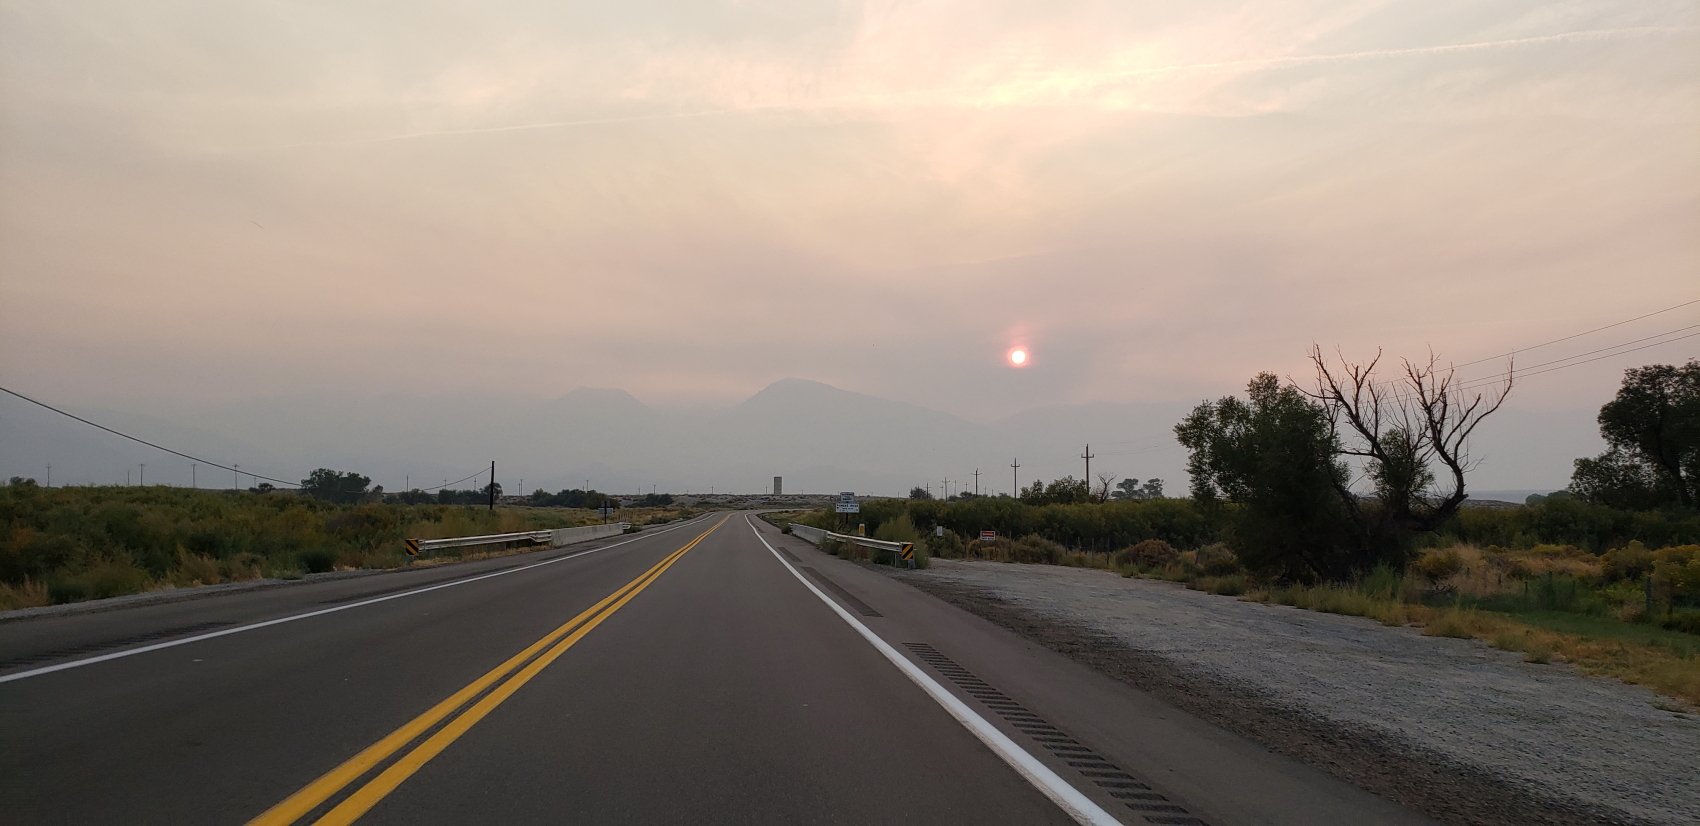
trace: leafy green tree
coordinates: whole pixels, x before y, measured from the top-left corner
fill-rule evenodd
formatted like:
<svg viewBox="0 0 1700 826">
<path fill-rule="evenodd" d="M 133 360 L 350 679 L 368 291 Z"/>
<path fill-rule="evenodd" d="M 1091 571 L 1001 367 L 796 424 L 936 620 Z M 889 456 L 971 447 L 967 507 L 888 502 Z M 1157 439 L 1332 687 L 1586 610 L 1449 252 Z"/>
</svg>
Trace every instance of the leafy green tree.
<svg viewBox="0 0 1700 826">
<path fill-rule="evenodd" d="M 929 490 L 921 486 L 914 486 L 909 493 L 910 500 L 928 500 L 935 499 Z"/>
<path fill-rule="evenodd" d="M 1045 486 L 1043 480 L 1035 480 L 1032 484 L 1025 488 L 1020 489 L 1017 493 L 1017 497 L 1022 503 L 1030 505 L 1039 505 L 1048 504 L 1045 500 Z"/>
<path fill-rule="evenodd" d="M 1628 370 L 1615 398 L 1600 409 L 1598 421 L 1609 450 L 1598 457 L 1577 459 L 1571 489 L 1587 502 L 1638 510 L 1675 506 L 1693 508 L 1700 499 L 1700 361 L 1692 360 L 1682 367 L 1654 365 Z"/>
<path fill-rule="evenodd" d="M 1155 478 L 1147 480 L 1143 485 L 1135 478 L 1125 478 L 1118 483 L 1110 495 L 1111 499 L 1126 500 L 1139 500 L 1163 498 L 1163 480 Z"/>
<path fill-rule="evenodd" d="M 352 472 L 339 472 L 325 468 L 320 468 L 313 471 L 300 485 L 302 493 L 326 501 L 342 504 L 351 504 L 359 501 L 366 496 L 371 478 Z"/>
<path fill-rule="evenodd" d="M 1019 499 L 1024 503 L 1030 505 L 1075 504 L 1095 501 L 1087 481 L 1069 475 L 1048 483 L 1038 480 L 1028 487 L 1020 490 Z"/>
<path fill-rule="evenodd" d="M 1080 504 L 1096 501 L 1091 493 L 1089 481 L 1085 479 L 1076 479 L 1070 475 L 1053 481 L 1046 486 L 1046 498 L 1048 503 L 1055 504 Z"/>
<path fill-rule="evenodd" d="M 1341 447 L 1324 408 L 1274 375 L 1262 372 L 1248 383 L 1246 402 L 1231 396 L 1198 405 L 1176 428 L 1177 439 L 1190 451 L 1188 463 L 1194 500 L 1209 509 L 1225 500 L 1237 505 L 1234 546 L 1248 567 L 1278 576 L 1294 578 L 1339 578 L 1360 567 L 1352 552 L 1350 521 L 1341 494 L 1349 482 L 1348 468 L 1337 459 Z"/>
</svg>

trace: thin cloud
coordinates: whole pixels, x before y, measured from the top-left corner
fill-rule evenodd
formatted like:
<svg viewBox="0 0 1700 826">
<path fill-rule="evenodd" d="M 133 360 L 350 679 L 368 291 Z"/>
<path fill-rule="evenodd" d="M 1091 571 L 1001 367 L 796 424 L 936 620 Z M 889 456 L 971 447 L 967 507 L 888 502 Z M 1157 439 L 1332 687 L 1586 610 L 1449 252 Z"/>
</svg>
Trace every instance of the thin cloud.
<svg viewBox="0 0 1700 826">
<path fill-rule="evenodd" d="M 1700 32 L 1700 27 L 1659 27 L 1651 26 L 1592 30 L 1468 43 L 1396 49 L 1369 50 L 1321 55 L 1301 55 L 1204 62 L 1081 74 L 1061 74 L 1017 82 L 934 88 L 891 93 L 869 93 L 818 98 L 812 100 L 736 106 L 694 111 L 555 121 L 513 125 L 425 131 L 374 137 L 267 145 L 210 151 L 202 154 L 236 154 L 320 147 L 352 146 L 432 138 L 701 118 L 771 111 L 801 111 L 850 108 L 911 100 L 1049 87 L 1102 85 L 1133 77 L 1219 70 L 1267 70 L 1296 66 L 1365 60 L 1462 53 L 1535 45 L 1586 42 L 1620 38 Z"/>
</svg>

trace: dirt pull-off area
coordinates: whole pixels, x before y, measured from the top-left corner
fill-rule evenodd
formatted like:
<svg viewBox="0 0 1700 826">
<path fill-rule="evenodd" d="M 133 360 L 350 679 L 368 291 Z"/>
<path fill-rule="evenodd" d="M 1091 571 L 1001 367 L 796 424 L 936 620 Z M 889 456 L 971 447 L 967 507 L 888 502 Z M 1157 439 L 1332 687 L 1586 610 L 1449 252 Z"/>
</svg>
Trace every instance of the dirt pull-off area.
<svg viewBox="0 0 1700 826">
<path fill-rule="evenodd" d="M 931 570 L 894 574 L 925 590 L 1244 736 L 1451 824 L 1700 823 L 1700 720 L 1650 691 L 1610 679 L 1584 676 L 1562 664 L 1536 665 L 1476 641 L 1422 636 L 1418 629 L 1385 627 L 1369 620 L 1212 596 L 1171 583 L 1125 578 L 1099 570 L 933 559 Z"/>
</svg>

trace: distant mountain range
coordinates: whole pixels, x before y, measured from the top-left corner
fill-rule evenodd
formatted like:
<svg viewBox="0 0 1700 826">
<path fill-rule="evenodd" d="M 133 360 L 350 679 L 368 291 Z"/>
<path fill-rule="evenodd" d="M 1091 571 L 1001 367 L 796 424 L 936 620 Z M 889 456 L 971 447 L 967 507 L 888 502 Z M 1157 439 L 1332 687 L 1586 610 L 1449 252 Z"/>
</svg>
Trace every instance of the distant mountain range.
<svg viewBox="0 0 1700 826">
<path fill-rule="evenodd" d="M 760 492 L 782 475 L 788 492 L 851 491 L 897 495 L 916 485 L 972 491 L 977 468 L 981 491 L 1009 491 L 1012 459 L 1020 459 L 1020 484 L 1084 472 L 1084 446 L 1092 444 L 1093 471 L 1165 480 L 1171 496 L 1185 492 L 1184 451 L 1173 440 L 1172 427 L 1194 403 L 1056 405 L 1039 407 L 988 423 L 790 377 L 729 408 L 672 408 L 646 405 L 621 389 L 582 388 L 548 400 L 462 395 L 434 397 L 386 396 L 366 399 L 292 396 L 207 406 L 168 418 L 107 410 L 71 410 L 92 420 L 181 451 L 286 480 L 300 479 L 317 466 L 362 472 L 389 490 L 442 485 L 497 463 L 497 479 L 510 494 L 534 489 L 591 486 L 607 491 Z M 0 476 L 43 477 L 50 463 L 54 484 L 113 484 L 145 462 L 148 483 L 190 484 L 190 461 L 137 445 L 7 397 L 0 404 Z M 1563 486 L 1572 458 L 1597 451 L 1591 412 L 1579 420 L 1575 411 L 1535 414 L 1506 409 L 1477 440 L 1477 455 L 1488 459 L 1474 484 L 1480 487 L 1546 489 Z M 203 467 L 194 474 L 202 487 L 231 487 L 231 473 Z"/>
</svg>

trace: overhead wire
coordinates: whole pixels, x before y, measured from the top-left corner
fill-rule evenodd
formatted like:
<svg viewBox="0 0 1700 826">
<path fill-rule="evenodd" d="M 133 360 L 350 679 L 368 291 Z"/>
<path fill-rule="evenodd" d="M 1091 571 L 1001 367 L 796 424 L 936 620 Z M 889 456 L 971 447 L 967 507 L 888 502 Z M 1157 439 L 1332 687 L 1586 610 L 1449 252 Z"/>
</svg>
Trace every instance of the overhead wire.
<svg viewBox="0 0 1700 826">
<path fill-rule="evenodd" d="M 233 467 L 178 451 L 122 432 L 81 417 L 4 387 L 0 387 L 1 391 L 38 406 L 101 430 L 144 445 L 199 463 L 268 481 L 278 483 L 291 488 L 298 488 L 299 484 L 251 472 L 245 472 Z"/>
<path fill-rule="evenodd" d="M 299 488 L 299 484 L 248 471 L 195 456 L 125 433 L 71 413 L 5 387 L 0 387 L 0 391 L 53 412 L 98 429 L 170 454 L 213 467 L 252 477 L 256 479 L 277 483 L 290 488 Z M 459 484 L 475 478 L 487 472 L 482 468 L 463 478 L 440 486 L 418 489 L 424 491 L 433 491 Z"/>
<path fill-rule="evenodd" d="M 1599 327 L 1539 344 L 1457 365 L 1453 365 L 1454 369 L 1503 358 L 1514 356 L 1518 353 L 1541 348 L 1620 326 L 1695 304 L 1700 303 L 1700 299 L 1695 299 L 1642 315 Z"/>
<path fill-rule="evenodd" d="M 1625 350 L 1617 350 L 1617 348 L 1608 348 L 1616 351 L 1585 360 L 1518 375 L 1523 378 L 1552 372 L 1615 357 L 1621 355 L 1696 337 L 1700 337 L 1700 333 L 1692 333 L 1688 335 L 1668 339 Z M 1504 379 L 1505 373 L 1497 376 L 1474 380 L 1459 386 L 1458 390 L 1467 390 L 1496 383 Z"/>
<path fill-rule="evenodd" d="M 1524 378 L 1584 364 L 1685 339 L 1693 336 L 1665 337 L 1700 327 L 1700 325 L 1690 325 L 1657 334 L 1518 369 L 1503 371 L 1492 375 L 1460 381 L 1453 389 L 1461 391 L 1478 388 L 1502 382 L 1508 377 Z M 1699 303 L 1699 298 L 1639 316 L 1507 353 L 1450 366 L 1449 370 L 1455 371 L 1459 368 L 1482 363 L 1570 340 Z M 1398 384 L 1397 380 L 1373 382 L 1378 388 Z M 1640 347 L 1624 348 L 1654 339 L 1665 339 Z M 1606 354 L 1592 360 L 1583 358 L 1598 353 Z M 1550 365 L 1561 365 L 1546 369 Z"/>
<path fill-rule="evenodd" d="M 1648 347 L 1684 339 L 1691 336 L 1678 336 L 1674 338 L 1667 338 L 1676 334 L 1700 328 L 1700 323 L 1621 343 L 1513 370 L 1504 371 L 1493 375 L 1466 380 L 1460 384 L 1476 384 L 1497 382 L 1514 373 L 1519 376 L 1534 375 L 1552 371 L 1540 369 L 1573 361 L 1580 365 L 1594 360 L 1576 361 L 1585 357 L 1603 353 L 1610 355 L 1618 354 L 1610 351 L 1631 352 L 1647 348 L 1641 347 L 1626 349 L 1633 345 L 1653 341 Z M 1654 339 L 1665 339 L 1659 342 Z"/>
<path fill-rule="evenodd" d="M 447 482 L 443 485 L 426 488 L 414 488 L 422 492 L 440 490 L 470 480 L 484 474 L 487 470 L 481 469 L 459 480 L 452 482 Z"/>
</svg>

